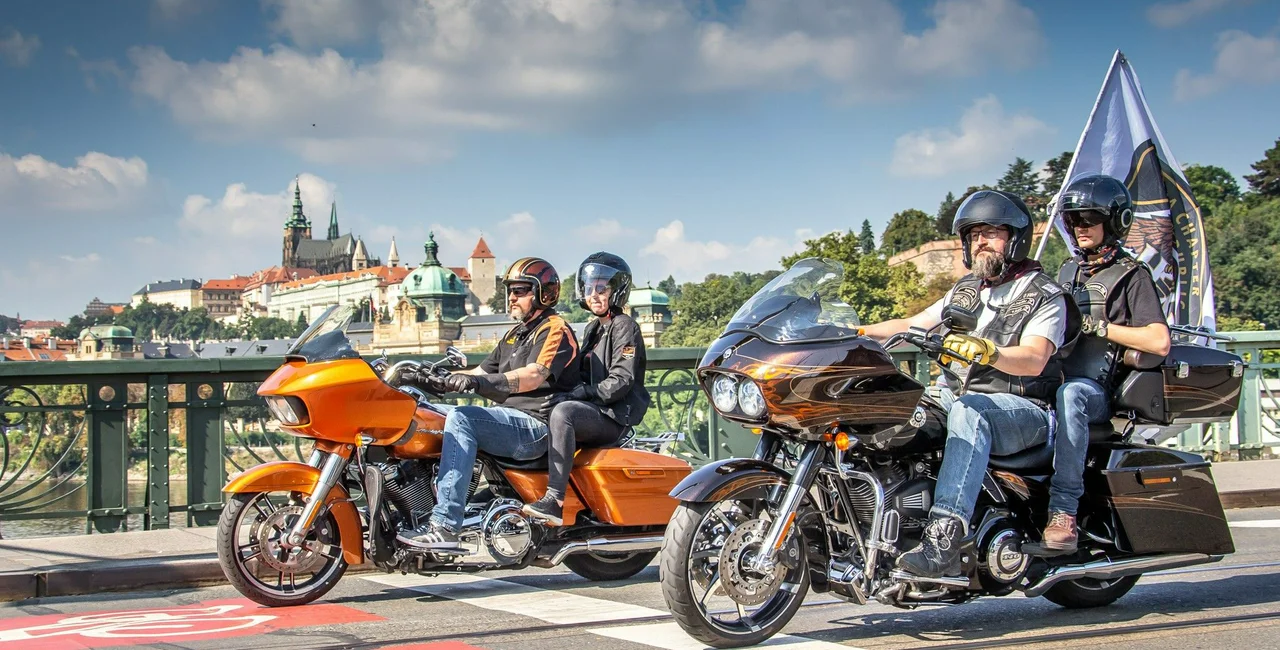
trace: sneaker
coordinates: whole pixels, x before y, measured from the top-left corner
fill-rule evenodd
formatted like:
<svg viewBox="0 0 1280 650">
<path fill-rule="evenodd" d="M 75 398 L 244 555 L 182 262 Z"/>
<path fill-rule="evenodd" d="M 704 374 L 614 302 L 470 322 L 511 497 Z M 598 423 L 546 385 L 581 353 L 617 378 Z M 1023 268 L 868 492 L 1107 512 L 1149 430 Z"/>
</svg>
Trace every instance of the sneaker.
<svg viewBox="0 0 1280 650">
<path fill-rule="evenodd" d="M 563 507 L 552 495 L 546 495 L 532 503 L 523 506 L 521 511 L 535 520 L 543 522 L 552 526 L 563 526 Z"/>
<path fill-rule="evenodd" d="M 435 522 L 427 522 L 412 530 L 401 531 L 397 536 L 397 540 L 407 545 L 419 548 L 437 550 L 461 550 L 458 534 Z"/>
<path fill-rule="evenodd" d="M 920 577 L 939 578 L 955 570 L 960 556 L 960 543 L 965 533 L 965 523 L 956 517 L 933 515 L 926 526 L 921 544 L 897 558 L 897 567 Z"/>
<path fill-rule="evenodd" d="M 1050 519 L 1043 532 L 1042 543 L 1045 548 L 1055 551 L 1068 552 L 1073 552 L 1077 550 L 1078 536 L 1075 516 L 1061 511 L 1050 512 Z"/>
</svg>

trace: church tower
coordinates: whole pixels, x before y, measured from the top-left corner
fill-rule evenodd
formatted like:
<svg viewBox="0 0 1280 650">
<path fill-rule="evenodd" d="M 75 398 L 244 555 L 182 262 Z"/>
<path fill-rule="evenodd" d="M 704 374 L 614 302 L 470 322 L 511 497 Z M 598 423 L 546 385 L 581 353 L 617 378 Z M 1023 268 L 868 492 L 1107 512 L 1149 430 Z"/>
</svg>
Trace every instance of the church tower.
<svg viewBox="0 0 1280 650">
<path fill-rule="evenodd" d="M 328 230 L 327 239 L 331 241 L 340 238 L 336 205 L 336 201 L 331 204 L 331 215 Z"/>
<path fill-rule="evenodd" d="M 391 238 L 391 246 L 387 261 L 389 267 L 398 267 L 400 259 L 394 236 Z"/>
<path fill-rule="evenodd" d="M 477 308 L 484 308 L 497 292 L 496 260 L 484 239 L 481 237 L 467 261 L 467 270 L 471 278 L 470 289 L 478 304 Z M 484 313 L 478 311 L 472 313 Z"/>
<path fill-rule="evenodd" d="M 300 196 L 300 182 L 295 178 L 295 188 L 293 205 L 291 214 L 284 227 L 282 258 L 282 267 L 287 268 L 300 266 L 297 254 L 300 243 L 304 239 L 311 239 L 311 225 L 305 216 Z"/>
<path fill-rule="evenodd" d="M 352 270 L 363 270 L 369 268 L 367 250 L 362 239 L 358 239 L 354 250 L 352 261 Z"/>
</svg>

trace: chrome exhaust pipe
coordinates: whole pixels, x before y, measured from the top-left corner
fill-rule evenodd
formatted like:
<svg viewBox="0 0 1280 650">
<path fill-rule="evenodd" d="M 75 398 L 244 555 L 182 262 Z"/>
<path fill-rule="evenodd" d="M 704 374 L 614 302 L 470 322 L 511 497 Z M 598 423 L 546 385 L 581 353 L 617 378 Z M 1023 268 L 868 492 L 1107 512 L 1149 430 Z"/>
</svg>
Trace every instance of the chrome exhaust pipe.
<svg viewBox="0 0 1280 650">
<path fill-rule="evenodd" d="M 1064 581 L 1084 578 L 1104 580 L 1151 572 L 1220 561 L 1223 555 L 1192 554 L 1158 555 L 1115 560 L 1106 559 L 1079 565 L 1064 566 L 1050 570 L 1045 576 L 1025 590 L 1026 597 L 1037 597 L 1042 595 L 1057 583 Z"/>
<path fill-rule="evenodd" d="M 621 553 L 651 551 L 657 551 L 662 548 L 663 536 L 651 536 L 605 537 L 567 543 L 554 554 L 551 560 L 550 565 L 558 565 L 569 555 L 598 552 Z"/>
</svg>

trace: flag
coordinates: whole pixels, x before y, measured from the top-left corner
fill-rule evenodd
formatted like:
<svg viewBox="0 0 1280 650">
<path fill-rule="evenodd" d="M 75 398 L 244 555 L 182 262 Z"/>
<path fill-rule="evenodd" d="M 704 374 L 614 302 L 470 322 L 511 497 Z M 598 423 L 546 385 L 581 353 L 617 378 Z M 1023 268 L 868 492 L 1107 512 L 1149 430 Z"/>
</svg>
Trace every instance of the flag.
<svg viewBox="0 0 1280 650">
<path fill-rule="evenodd" d="M 1135 221 L 1124 246 L 1150 268 L 1169 324 L 1216 329 L 1213 287 L 1201 211 L 1185 177 L 1158 128 L 1145 99 L 1138 77 L 1123 52 L 1117 51 L 1064 178 L 1064 189 L 1075 178 L 1100 173 L 1122 180 L 1129 189 L 1135 204 Z M 1069 246 L 1072 241 L 1060 218 L 1054 224 Z M 1049 234 L 1040 243 L 1040 252 Z"/>
</svg>

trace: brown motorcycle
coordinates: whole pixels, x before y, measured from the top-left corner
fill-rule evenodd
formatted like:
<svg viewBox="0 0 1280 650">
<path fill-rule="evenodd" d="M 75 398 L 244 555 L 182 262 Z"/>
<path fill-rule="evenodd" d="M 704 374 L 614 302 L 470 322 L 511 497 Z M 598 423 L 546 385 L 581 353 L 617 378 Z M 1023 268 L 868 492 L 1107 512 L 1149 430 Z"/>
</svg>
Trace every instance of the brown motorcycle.
<svg viewBox="0 0 1280 650">
<path fill-rule="evenodd" d="M 465 554 L 426 551 L 398 543 L 397 533 L 425 522 L 435 504 L 435 488 L 446 412 L 417 387 L 397 385 L 402 370 L 448 375 L 447 367 L 465 367 L 466 355 L 452 347 L 438 363 L 366 361 L 353 349 L 345 333 L 355 308 L 333 306 L 317 319 L 287 353 L 285 362 L 258 390 L 285 432 L 315 440 L 308 463 L 281 461 L 254 466 L 231 479 L 223 489 L 230 497 L 218 525 L 217 545 L 220 563 L 229 581 L 245 596 L 267 606 L 301 605 L 325 595 L 351 565 L 369 562 L 387 572 L 434 574 L 563 565 L 589 580 L 620 580 L 639 572 L 657 555 L 665 526 L 678 502 L 667 493 L 692 470 L 686 462 L 659 453 L 630 448 L 584 449 L 576 455 L 564 506 L 564 526 L 549 527 L 531 522 L 520 509 L 546 492 L 547 457 L 524 462 L 480 453 L 467 497 L 461 541 Z"/>
<path fill-rule="evenodd" d="M 992 457 L 963 549 L 961 575 L 927 579 L 895 569 L 895 557 L 918 544 L 929 515 L 946 435 L 946 413 L 925 387 L 895 363 L 886 350 L 904 340 L 937 357 L 941 351 L 941 333 L 912 331 L 882 345 L 858 334 L 856 313 L 837 298 L 844 272 L 838 262 L 807 258 L 771 282 L 745 304 L 705 354 L 698 371 L 699 381 L 719 414 L 761 433 L 753 458 L 712 462 L 685 479 L 671 494 L 681 501 L 668 527 L 659 565 L 664 598 L 678 623 L 695 639 L 716 647 L 752 646 L 778 633 L 791 620 L 810 588 L 862 605 L 871 600 L 908 609 L 927 603 L 961 603 L 976 597 L 1020 592 L 1072 608 L 1108 605 L 1129 591 L 1142 573 L 1220 560 L 1235 549 L 1208 463 L 1198 455 L 1132 441 L 1135 426 L 1228 419 L 1236 410 L 1242 382 L 1241 358 L 1212 348 L 1176 344 L 1167 359 L 1137 360 L 1116 393 L 1117 421 L 1094 427 L 1085 476 L 1086 492 L 1079 511 L 1080 541 L 1077 553 L 1044 559 L 1024 551 L 1024 543 L 1037 541 L 1045 524 L 1053 451 L 1047 444 L 1004 457 Z M 945 315 L 946 328 L 972 330 L 974 315 L 953 311 Z"/>
</svg>

